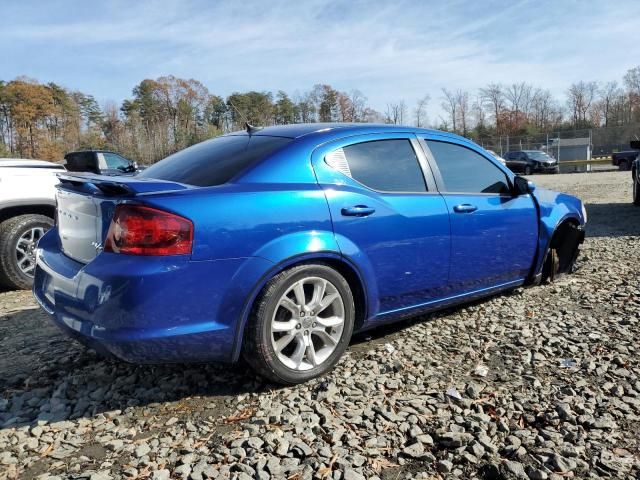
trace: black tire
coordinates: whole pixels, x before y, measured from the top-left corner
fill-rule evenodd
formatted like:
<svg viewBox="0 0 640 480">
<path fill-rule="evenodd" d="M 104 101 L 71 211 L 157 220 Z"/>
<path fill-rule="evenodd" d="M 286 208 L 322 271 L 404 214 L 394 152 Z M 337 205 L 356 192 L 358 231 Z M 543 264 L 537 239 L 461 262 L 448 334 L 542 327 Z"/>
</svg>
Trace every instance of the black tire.
<svg viewBox="0 0 640 480">
<path fill-rule="evenodd" d="M 341 357 L 348 346 L 354 328 L 355 310 L 353 295 L 347 281 L 336 271 L 327 265 L 317 264 L 307 264 L 293 267 L 274 276 L 265 286 L 255 302 L 251 312 L 245 335 L 243 349 L 243 356 L 247 362 L 258 374 L 275 383 L 286 385 L 298 384 L 323 375 L 332 369 Z M 278 357 L 272 345 L 270 322 L 276 312 L 281 297 L 297 282 L 307 277 L 319 277 L 333 284 L 341 297 L 344 308 L 344 320 L 342 334 L 333 351 L 321 364 L 308 370 L 296 370 L 285 365 Z"/>
<path fill-rule="evenodd" d="M 531 175 L 532 171 L 530 166 L 526 165 L 524 169 L 524 176 Z"/>
<path fill-rule="evenodd" d="M 542 283 L 551 283 L 555 281 L 559 276 L 559 267 L 560 263 L 557 249 L 553 247 L 548 251 L 544 262 L 542 276 Z"/>
<path fill-rule="evenodd" d="M 619 163 L 619 170 L 622 171 L 626 171 L 630 169 L 630 166 L 628 161 L 626 160 L 621 160 Z"/>
<path fill-rule="evenodd" d="M 542 272 L 542 283 L 551 283 L 568 273 L 573 273 L 579 252 L 580 239 L 578 228 L 572 224 L 565 224 L 560 226 L 554 235 L 544 260 Z"/>
<path fill-rule="evenodd" d="M 634 170 L 632 177 L 633 181 L 633 204 L 636 206 L 640 206 L 640 178 L 638 178 L 638 171 Z"/>
<path fill-rule="evenodd" d="M 26 274 L 18 267 L 18 253 L 16 249 L 18 242 L 22 235 L 34 228 L 42 228 L 45 232 L 51 228 L 54 223 L 51 218 L 43 215 L 35 214 L 27 214 L 9 218 L 0 224 L 0 283 L 10 288 L 19 289 L 31 289 L 33 282 L 33 277 Z"/>
</svg>

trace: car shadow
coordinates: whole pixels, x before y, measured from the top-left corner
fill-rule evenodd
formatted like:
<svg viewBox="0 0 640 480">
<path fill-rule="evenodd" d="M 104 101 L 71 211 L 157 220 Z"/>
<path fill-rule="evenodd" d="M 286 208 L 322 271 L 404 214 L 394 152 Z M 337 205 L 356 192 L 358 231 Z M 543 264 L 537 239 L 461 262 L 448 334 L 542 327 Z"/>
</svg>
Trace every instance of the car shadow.
<svg viewBox="0 0 640 480">
<path fill-rule="evenodd" d="M 283 387 L 266 382 L 241 361 L 236 364 L 181 364 L 135 365 L 102 356 L 66 336 L 35 306 L 27 306 L 20 310 L 0 315 L 0 365 L 0 429 L 35 425 L 40 421 L 51 423 L 82 418 L 93 418 L 100 414 L 166 402 L 160 409 L 165 415 L 180 414 L 188 410 L 195 414 L 219 417 L 233 413 L 239 395 L 277 390 Z M 400 321 L 353 335 L 348 353 L 357 357 L 392 340 L 392 336 L 417 323 L 431 320 L 451 313 L 455 307 L 438 312 L 408 317 Z M 321 378 L 314 381 L 319 389 L 325 380 Z M 473 302 L 482 303 L 486 299 Z"/>
<path fill-rule="evenodd" d="M 54 422 L 85 417 L 91 418 L 101 413 L 162 402 L 180 402 L 183 408 L 201 408 L 214 415 L 231 411 L 237 395 L 262 391 L 275 388 L 255 375 L 242 362 L 235 365 L 199 364 L 134 365 L 101 356 L 64 335 L 36 306 L 0 315 L 0 399 L 0 429 L 35 424 L 39 421 Z"/>
</svg>

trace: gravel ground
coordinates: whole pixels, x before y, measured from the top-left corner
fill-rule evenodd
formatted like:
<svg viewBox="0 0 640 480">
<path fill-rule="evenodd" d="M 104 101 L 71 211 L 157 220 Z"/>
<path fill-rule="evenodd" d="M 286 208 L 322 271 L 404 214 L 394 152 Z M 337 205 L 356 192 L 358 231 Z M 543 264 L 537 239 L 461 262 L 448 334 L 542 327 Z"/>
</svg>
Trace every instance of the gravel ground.
<svg viewBox="0 0 640 480">
<path fill-rule="evenodd" d="M 479 478 L 484 479 L 640 478 L 640 347 L 637 339 L 640 323 L 640 209 L 630 206 L 631 185 L 628 171 L 531 177 L 536 183 L 580 195 L 587 203 L 590 225 L 576 273 L 552 285 L 518 290 L 477 303 L 400 323 L 356 338 L 344 359 L 329 376 L 302 386 L 281 389 L 265 383 L 242 366 L 134 366 L 103 359 L 61 335 L 38 310 L 29 292 L 0 292 L 0 478 L 87 478 L 94 480 L 123 478 L 182 479 L 232 478 L 245 479 Z"/>
</svg>

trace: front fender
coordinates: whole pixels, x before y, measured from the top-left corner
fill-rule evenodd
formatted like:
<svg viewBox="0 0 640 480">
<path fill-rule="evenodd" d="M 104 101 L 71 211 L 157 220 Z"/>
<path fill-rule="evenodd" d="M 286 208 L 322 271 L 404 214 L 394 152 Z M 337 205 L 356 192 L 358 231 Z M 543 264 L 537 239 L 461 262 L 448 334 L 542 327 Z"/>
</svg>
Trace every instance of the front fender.
<svg viewBox="0 0 640 480">
<path fill-rule="evenodd" d="M 539 209 L 539 228 L 538 251 L 532 272 L 531 277 L 536 278 L 541 272 L 547 252 L 554 234 L 559 226 L 567 221 L 574 221 L 579 227 L 584 227 L 586 223 L 582 210 L 582 202 L 576 197 L 563 193 L 556 192 L 540 188 L 534 191 L 534 195 L 538 203 Z"/>
</svg>

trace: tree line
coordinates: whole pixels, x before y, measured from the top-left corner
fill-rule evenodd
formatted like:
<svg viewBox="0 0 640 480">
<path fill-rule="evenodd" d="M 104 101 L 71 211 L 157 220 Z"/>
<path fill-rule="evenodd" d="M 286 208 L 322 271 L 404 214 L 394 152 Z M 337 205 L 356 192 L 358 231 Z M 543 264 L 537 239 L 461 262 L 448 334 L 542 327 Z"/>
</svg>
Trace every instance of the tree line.
<svg viewBox="0 0 640 480">
<path fill-rule="evenodd" d="M 404 100 L 389 102 L 383 112 L 373 109 L 362 92 L 356 89 L 346 93 L 326 84 L 317 84 L 308 91 L 291 95 L 281 90 L 275 93 L 264 91 L 235 92 L 225 98 L 210 92 L 200 81 L 170 76 L 143 80 L 133 88 L 131 97 L 118 104 L 111 101 L 101 106 L 92 95 L 68 89 L 54 83 L 43 83 L 24 77 L 9 81 L 0 81 L 0 157 L 8 156 L 60 160 L 67 151 L 88 148 L 111 149 L 143 163 L 151 163 L 190 145 L 211 137 L 242 128 L 246 121 L 256 125 L 325 122 L 372 122 L 413 125 L 422 127 L 430 125 L 480 141 L 500 135 L 528 135 L 540 132 L 627 125 L 640 121 L 640 65 L 627 71 L 621 81 L 602 84 L 594 81 L 580 81 L 569 86 L 563 99 L 554 97 L 550 91 L 526 82 L 507 84 L 492 83 L 474 91 L 442 89 L 439 97 L 443 113 L 431 122 L 428 115 L 430 96 L 425 94 L 410 108 Z"/>
</svg>

